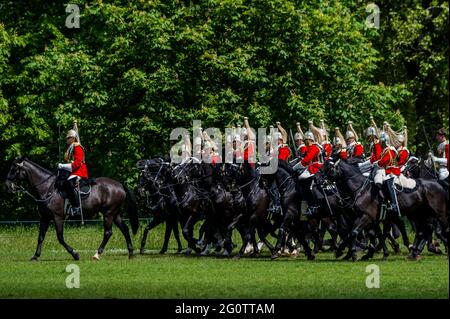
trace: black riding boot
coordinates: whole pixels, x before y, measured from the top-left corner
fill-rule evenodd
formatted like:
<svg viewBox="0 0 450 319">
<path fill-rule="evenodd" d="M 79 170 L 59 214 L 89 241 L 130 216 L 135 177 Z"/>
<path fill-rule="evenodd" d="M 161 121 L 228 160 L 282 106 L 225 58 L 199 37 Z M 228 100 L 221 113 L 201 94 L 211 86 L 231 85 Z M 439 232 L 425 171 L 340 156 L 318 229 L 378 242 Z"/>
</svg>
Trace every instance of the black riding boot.
<svg viewBox="0 0 450 319">
<path fill-rule="evenodd" d="M 319 207 L 311 190 L 311 185 L 313 178 L 311 177 L 302 181 L 302 196 L 304 199 L 305 197 L 308 204 L 308 208 L 304 213 L 305 216 L 311 216 L 317 213 Z"/>
<path fill-rule="evenodd" d="M 66 181 L 66 189 L 71 206 L 69 211 L 69 215 L 73 217 L 74 216 L 79 216 L 81 215 L 81 211 L 79 197 L 77 190 L 77 178 L 72 178 L 72 179 Z"/>
<path fill-rule="evenodd" d="M 388 206 L 388 210 L 392 211 L 397 213 L 400 218 L 401 216 L 401 214 L 398 205 L 397 197 L 395 188 L 394 183 L 394 179 L 393 177 L 387 180 L 386 179 L 386 183 L 388 191 L 388 197 L 390 201 L 390 205 Z"/>
</svg>

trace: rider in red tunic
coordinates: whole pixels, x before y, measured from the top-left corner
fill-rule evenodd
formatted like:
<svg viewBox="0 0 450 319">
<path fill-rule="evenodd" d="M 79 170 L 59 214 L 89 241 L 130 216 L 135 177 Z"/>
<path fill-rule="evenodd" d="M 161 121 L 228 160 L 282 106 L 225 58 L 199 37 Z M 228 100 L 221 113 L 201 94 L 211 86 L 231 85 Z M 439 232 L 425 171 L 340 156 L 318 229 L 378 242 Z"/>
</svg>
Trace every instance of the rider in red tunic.
<svg viewBox="0 0 450 319">
<path fill-rule="evenodd" d="M 78 183 L 81 178 L 88 178 L 88 173 L 87 168 L 85 162 L 85 154 L 84 149 L 79 142 L 78 135 L 75 130 L 69 130 L 66 137 L 67 143 L 69 146 L 65 154 L 64 160 L 71 163 L 61 164 L 63 163 L 58 164 L 58 168 L 66 170 L 70 172 L 70 175 L 65 183 L 65 189 L 68 194 L 68 197 L 71 204 L 70 214 L 73 216 L 81 214 L 81 210 L 80 205 L 79 196 L 76 191 L 77 186 L 78 188 Z"/>
</svg>

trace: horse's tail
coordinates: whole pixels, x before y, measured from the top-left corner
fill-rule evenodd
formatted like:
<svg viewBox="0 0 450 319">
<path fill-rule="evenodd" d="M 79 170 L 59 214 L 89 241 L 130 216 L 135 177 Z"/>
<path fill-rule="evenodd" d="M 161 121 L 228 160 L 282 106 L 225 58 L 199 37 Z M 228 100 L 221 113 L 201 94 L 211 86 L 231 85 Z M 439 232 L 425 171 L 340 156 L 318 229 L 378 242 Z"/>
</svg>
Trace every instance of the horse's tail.
<svg viewBox="0 0 450 319">
<path fill-rule="evenodd" d="M 138 212 L 135 195 L 134 194 L 129 188 L 125 187 L 127 204 L 127 210 L 133 234 L 136 234 L 139 227 L 139 223 Z"/>
</svg>

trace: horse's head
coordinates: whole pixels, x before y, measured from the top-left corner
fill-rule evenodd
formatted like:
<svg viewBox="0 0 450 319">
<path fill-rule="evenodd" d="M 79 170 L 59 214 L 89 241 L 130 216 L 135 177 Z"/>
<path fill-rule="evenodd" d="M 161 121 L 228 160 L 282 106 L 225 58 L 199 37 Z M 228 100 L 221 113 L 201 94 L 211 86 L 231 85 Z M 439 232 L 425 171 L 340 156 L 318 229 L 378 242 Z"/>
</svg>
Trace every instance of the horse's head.
<svg viewBox="0 0 450 319">
<path fill-rule="evenodd" d="M 232 188 L 234 188 L 236 184 L 236 181 L 241 178 L 242 172 L 239 164 L 231 163 L 225 163 L 222 167 L 222 172 L 221 172 L 223 184 L 227 187 Z"/>
<path fill-rule="evenodd" d="M 137 165 L 140 170 L 139 177 L 137 185 L 137 192 L 142 195 L 146 191 L 144 190 L 156 191 L 164 184 L 168 168 L 169 163 L 166 162 L 160 157 L 150 159 L 137 161 Z"/>
<path fill-rule="evenodd" d="M 14 160 L 11 165 L 10 169 L 7 175 L 6 183 L 7 189 L 9 193 L 15 192 L 17 189 L 17 185 L 19 182 L 27 179 L 27 173 L 24 167 L 25 159 L 22 157 Z"/>
<path fill-rule="evenodd" d="M 317 184 L 323 184 L 326 180 L 335 181 L 340 177 L 340 173 L 339 166 L 340 161 L 339 159 L 335 162 L 330 159 L 326 161 L 325 162 L 321 168 L 315 175 L 315 180 Z"/>
</svg>

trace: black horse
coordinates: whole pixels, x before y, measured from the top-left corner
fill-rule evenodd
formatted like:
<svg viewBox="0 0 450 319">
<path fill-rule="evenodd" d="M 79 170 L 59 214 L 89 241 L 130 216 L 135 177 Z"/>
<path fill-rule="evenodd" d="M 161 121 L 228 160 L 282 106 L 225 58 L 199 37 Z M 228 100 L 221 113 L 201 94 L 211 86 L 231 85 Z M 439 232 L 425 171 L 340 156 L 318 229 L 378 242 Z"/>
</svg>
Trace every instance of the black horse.
<svg viewBox="0 0 450 319">
<path fill-rule="evenodd" d="M 72 256 L 76 260 L 80 260 L 80 255 L 70 246 L 64 240 L 63 232 L 65 215 L 64 208 L 64 199 L 60 193 L 56 186 L 57 176 L 48 170 L 34 163 L 25 157 L 21 157 L 13 161 L 7 177 L 6 184 L 10 192 L 14 192 L 24 188 L 18 184 L 22 181 L 27 181 L 30 191 L 26 191 L 29 195 L 33 197 L 38 204 L 38 209 L 40 216 L 40 227 L 37 248 L 35 253 L 31 260 L 35 261 L 40 257 L 42 245 L 49 225 L 50 220 L 54 220 L 58 241 Z M 129 258 L 133 258 L 133 247 L 128 227 L 122 219 L 121 214 L 121 208 L 126 201 L 127 203 L 127 209 L 133 233 L 136 234 L 139 224 L 135 198 L 132 192 L 117 181 L 105 177 L 95 178 L 95 183 L 92 187 L 89 197 L 81 201 L 83 214 L 86 218 L 95 218 L 100 211 L 103 215 L 104 227 L 104 233 L 103 240 L 93 258 L 94 260 L 98 260 L 112 234 L 112 224 L 113 222 L 122 232 L 126 240 Z"/>
<path fill-rule="evenodd" d="M 399 207 L 401 212 L 414 222 L 416 229 L 416 237 L 410 255 L 410 259 L 419 259 L 424 237 L 427 230 L 424 226 L 428 217 L 436 217 L 442 226 L 445 233 L 448 233 L 448 225 L 447 206 L 445 198 L 445 191 L 439 183 L 427 180 L 417 179 L 417 190 L 409 193 L 402 192 L 398 194 Z M 359 233 L 369 225 L 377 222 L 382 201 L 377 190 L 369 179 L 361 175 L 358 169 L 344 161 L 339 160 L 335 163 L 329 161 L 325 163 L 325 174 L 332 179 L 341 180 L 353 194 L 354 202 L 355 207 L 360 214 L 354 225 L 348 241 L 352 260 L 356 261 L 356 239 Z"/>
<path fill-rule="evenodd" d="M 280 249 L 286 244 L 287 233 L 295 236 L 304 249 L 306 255 L 308 260 L 313 260 L 315 257 L 306 239 L 305 229 L 308 229 L 305 226 L 306 221 L 301 221 L 300 216 L 300 208 L 301 198 L 296 186 L 296 174 L 279 165 L 277 171 L 273 174 L 267 174 L 263 175 L 269 185 L 275 182 L 280 194 L 283 217 L 280 227 L 279 226 L 278 239 L 274 250 L 272 253 L 272 259 L 278 258 Z"/>
<path fill-rule="evenodd" d="M 160 157 L 138 161 L 137 165 L 140 170 L 139 179 L 137 185 L 137 193 L 142 202 L 144 208 L 152 218 L 149 223 L 145 228 L 141 242 L 140 252 L 142 255 L 145 251 L 145 245 L 149 231 L 161 223 L 165 222 L 165 232 L 163 245 L 159 253 L 164 254 L 167 250 L 171 233 L 173 232 L 178 246 L 177 252 L 182 252 L 182 245 L 180 239 L 178 225 L 178 220 L 181 213 L 177 204 L 176 197 L 172 186 L 168 180 L 170 163 L 166 162 Z"/>
</svg>

